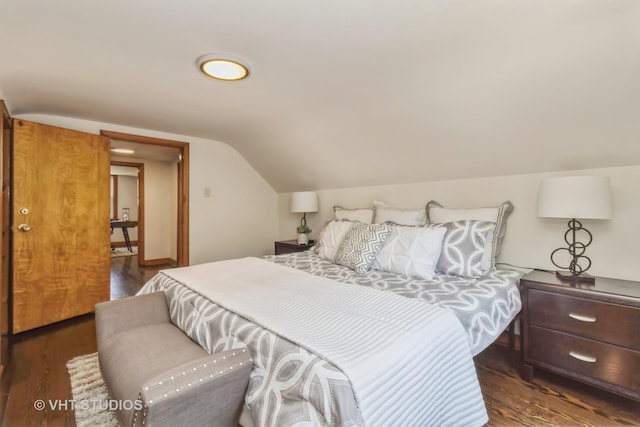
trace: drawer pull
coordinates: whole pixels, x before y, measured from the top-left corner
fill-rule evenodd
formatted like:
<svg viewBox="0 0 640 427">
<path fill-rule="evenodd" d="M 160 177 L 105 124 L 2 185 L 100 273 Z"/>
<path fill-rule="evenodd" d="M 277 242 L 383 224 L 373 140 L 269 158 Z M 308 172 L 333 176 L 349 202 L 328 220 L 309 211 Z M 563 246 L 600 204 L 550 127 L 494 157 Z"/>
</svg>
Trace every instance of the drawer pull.
<svg viewBox="0 0 640 427">
<path fill-rule="evenodd" d="M 584 355 L 573 351 L 572 351 L 568 354 L 572 357 L 581 361 L 590 363 L 594 363 L 596 362 L 596 358 L 591 356 Z"/>
<path fill-rule="evenodd" d="M 588 322 L 591 323 L 596 322 L 596 318 L 592 316 L 588 316 L 572 313 L 570 313 L 569 316 L 570 317 L 576 320 L 584 322 Z"/>
</svg>

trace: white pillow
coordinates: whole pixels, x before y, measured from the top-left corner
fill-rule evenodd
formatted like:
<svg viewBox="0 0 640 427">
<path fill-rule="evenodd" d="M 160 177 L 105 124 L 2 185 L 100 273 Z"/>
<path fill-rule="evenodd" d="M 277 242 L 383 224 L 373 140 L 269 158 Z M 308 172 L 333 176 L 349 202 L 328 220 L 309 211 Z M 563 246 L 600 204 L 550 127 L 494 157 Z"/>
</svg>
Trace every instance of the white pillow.
<svg viewBox="0 0 640 427">
<path fill-rule="evenodd" d="M 506 224 L 508 217 L 513 210 L 513 206 L 510 201 L 506 201 L 499 206 L 495 207 L 477 208 L 457 209 L 445 208 L 437 202 L 431 201 L 426 205 L 427 220 L 429 224 L 436 224 L 453 222 L 465 220 L 475 220 L 493 222 L 495 223 L 495 228 L 493 232 L 489 234 L 485 242 L 485 250 L 482 258 L 481 265 L 482 271 L 489 271 L 495 268 L 496 257 L 500 254 L 503 239 L 506 232 Z"/>
<path fill-rule="evenodd" d="M 443 227 L 428 228 L 424 227 L 403 227 L 393 226 L 391 234 L 378 253 L 372 265 L 372 269 L 406 275 L 423 279 L 431 280 L 435 273 L 435 269 L 441 254 L 443 239 L 447 230 Z"/>
<path fill-rule="evenodd" d="M 323 229 L 320 234 L 314 250 L 319 256 L 332 262 L 334 262 L 336 253 L 338 248 L 344 239 L 345 236 L 352 226 L 353 222 L 345 220 L 332 220 Z"/>
<path fill-rule="evenodd" d="M 348 209 L 338 206 L 334 206 L 335 219 L 342 219 L 352 221 L 358 221 L 367 224 L 371 224 L 373 219 L 373 208 Z"/>
<path fill-rule="evenodd" d="M 427 222 L 425 207 L 417 208 L 394 208 L 387 205 L 383 202 L 378 201 L 374 201 L 374 223 L 380 224 L 390 222 L 395 224 L 411 226 L 424 226 Z"/>
</svg>

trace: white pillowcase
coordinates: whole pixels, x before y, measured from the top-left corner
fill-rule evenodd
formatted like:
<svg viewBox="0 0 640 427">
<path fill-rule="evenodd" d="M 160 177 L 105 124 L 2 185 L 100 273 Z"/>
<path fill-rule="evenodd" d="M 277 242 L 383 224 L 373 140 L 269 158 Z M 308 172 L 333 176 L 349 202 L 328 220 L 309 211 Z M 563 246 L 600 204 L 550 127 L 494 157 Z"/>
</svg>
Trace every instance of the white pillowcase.
<svg viewBox="0 0 640 427">
<path fill-rule="evenodd" d="M 353 222 L 345 220 L 332 220 L 323 229 L 320 234 L 314 250 L 319 256 L 332 262 L 334 262 L 336 253 L 345 236 L 352 226 Z"/>
<path fill-rule="evenodd" d="M 373 219 L 373 214 L 374 212 L 372 208 L 349 209 L 343 208 L 339 206 L 334 206 L 335 218 L 339 220 L 342 219 L 352 221 L 358 221 L 367 224 L 371 224 Z"/>
<path fill-rule="evenodd" d="M 393 208 L 380 201 L 374 201 L 374 223 L 380 224 L 388 222 L 401 225 L 414 226 L 423 226 L 427 224 L 426 207 L 418 208 Z"/>
<path fill-rule="evenodd" d="M 372 269 L 406 275 L 423 279 L 431 280 L 435 273 L 435 269 L 441 254 L 443 238 L 447 230 L 443 227 L 428 228 L 424 227 L 403 227 L 393 226 L 391 233 L 378 253 L 371 267 Z"/>
</svg>

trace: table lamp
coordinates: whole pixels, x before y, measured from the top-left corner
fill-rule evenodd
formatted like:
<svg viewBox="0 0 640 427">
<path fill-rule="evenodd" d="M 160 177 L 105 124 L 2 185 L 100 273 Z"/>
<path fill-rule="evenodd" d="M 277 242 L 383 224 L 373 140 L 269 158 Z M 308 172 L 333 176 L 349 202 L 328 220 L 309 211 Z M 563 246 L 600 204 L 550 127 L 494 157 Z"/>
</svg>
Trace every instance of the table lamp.
<svg viewBox="0 0 640 427">
<path fill-rule="evenodd" d="M 291 212 L 296 213 L 303 213 L 300 224 L 297 230 L 298 232 L 298 244 L 304 245 L 308 244 L 308 235 L 311 231 L 307 225 L 306 213 L 314 212 L 318 212 L 318 201 L 316 192 L 308 191 L 303 192 L 293 192 L 291 196 Z"/>
<path fill-rule="evenodd" d="M 554 250 L 551 254 L 551 261 L 557 267 L 566 271 L 557 271 L 556 274 L 559 279 L 567 281 L 586 282 L 594 282 L 595 278 L 585 273 L 591 266 L 591 260 L 585 255 L 586 247 L 592 243 L 592 235 L 582 224 L 578 219 L 586 220 L 597 219 L 612 219 L 612 204 L 609 178 L 600 176 L 568 176 L 566 177 L 555 177 L 544 179 L 539 188 L 537 216 L 543 218 L 569 218 L 568 229 L 565 234 L 565 242 L 569 245 Z M 557 261 L 557 256 L 566 251 L 572 257 L 568 265 L 560 265 Z M 585 240 L 580 242 L 577 238 L 580 233 Z"/>
</svg>

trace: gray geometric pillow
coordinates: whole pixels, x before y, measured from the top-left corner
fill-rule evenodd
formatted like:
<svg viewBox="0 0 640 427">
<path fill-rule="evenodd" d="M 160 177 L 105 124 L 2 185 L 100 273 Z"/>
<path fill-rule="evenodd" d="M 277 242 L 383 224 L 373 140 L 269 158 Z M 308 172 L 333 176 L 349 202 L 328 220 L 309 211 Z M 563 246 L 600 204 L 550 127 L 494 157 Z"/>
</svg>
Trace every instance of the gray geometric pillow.
<svg viewBox="0 0 640 427">
<path fill-rule="evenodd" d="M 391 233 L 391 227 L 387 225 L 377 224 L 366 224 L 355 221 L 352 226 L 345 236 L 336 253 L 335 258 L 335 263 L 349 268 L 359 273 L 364 273 L 368 271 L 370 265 L 375 258 L 382 245 Z"/>
<path fill-rule="evenodd" d="M 486 243 L 487 249 L 484 256 L 482 270 L 495 269 L 496 258 L 500 253 L 503 240 L 506 233 L 506 227 L 507 219 L 514 209 L 513 204 L 509 201 L 505 201 L 501 205 L 494 207 L 468 208 L 445 208 L 437 202 L 432 200 L 427 203 L 426 208 L 427 223 L 445 223 L 464 220 L 472 220 L 491 221 L 496 223 L 493 233 L 489 234 Z"/>
<path fill-rule="evenodd" d="M 442 245 L 442 251 L 436 267 L 436 272 L 444 274 L 455 275 L 465 277 L 481 277 L 488 273 L 491 267 L 483 269 L 482 259 L 487 248 L 485 244 L 487 238 L 493 233 L 496 223 L 487 221 L 464 220 L 460 221 L 452 222 L 441 224 L 435 224 L 430 226 L 441 226 L 447 228 Z"/>
</svg>

